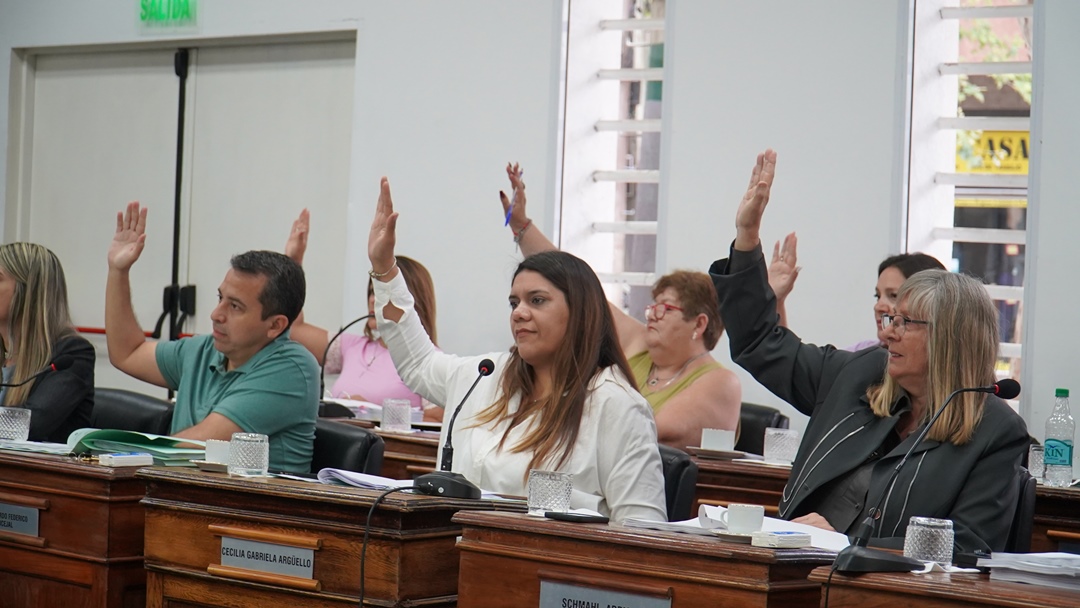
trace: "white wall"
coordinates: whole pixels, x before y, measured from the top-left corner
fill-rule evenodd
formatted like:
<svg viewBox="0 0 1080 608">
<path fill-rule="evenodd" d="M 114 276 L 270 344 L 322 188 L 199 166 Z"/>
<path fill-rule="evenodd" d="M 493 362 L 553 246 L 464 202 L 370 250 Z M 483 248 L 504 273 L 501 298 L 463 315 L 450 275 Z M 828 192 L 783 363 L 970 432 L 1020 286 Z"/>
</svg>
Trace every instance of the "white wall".
<svg viewBox="0 0 1080 608">
<path fill-rule="evenodd" d="M 848 345 L 875 336 L 871 309 L 877 263 L 889 254 L 899 252 L 901 194 L 903 190 L 903 125 L 905 109 L 908 1 L 855 2 L 848 0 L 793 2 L 785 0 L 668 0 L 663 118 L 661 227 L 658 272 L 683 267 L 705 271 L 713 260 L 726 257 L 734 233 L 734 217 L 757 153 L 769 146 L 778 151 L 777 176 L 761 237 L 771 256 L 772 243 L 791 231 L 798 231 L 801 273 L 788 305 L 789 325 L 808 342 Z M 780 407 L 792 417 L 792 427 L 805 427 L 805 417 L 774 397 L 736 366 L 743 383 L 744 400 Z M 727 341 L 722 340 L 714 355 L 730 364 Z"/>
<path fill-rule="evenodd" d="M 1080 224 L 1080 207 L 1077 203 L 1076 142 L 1080 140 L 1080 123 L 1077 119 L 1075 100 L 1080 96 L 1080 80 L 1077 76 L 1076 61 L 1080 54 L 1080 41 L 1075 34 L 1080 20 L 1080 3 L 1069 0 L 1036 0 L 1034 33 L 1032 122 L 1023 327 L 1023 379 L 1024 394 L 1020 407 L 1033 436 L 1043 440 L 1046 420 L 1054 406 L 1054 388 L 1072 388 L 1072 404 L 1080 403 L 1080 387 L 1076 353 L 1078 331 L 1076 318 L 1077 261 L 1080 257 L 1080 240 L 1077 235 Z M 1073 404 L 1073 416 L 1080 418 L 1080 408 Z"/>
</svg>

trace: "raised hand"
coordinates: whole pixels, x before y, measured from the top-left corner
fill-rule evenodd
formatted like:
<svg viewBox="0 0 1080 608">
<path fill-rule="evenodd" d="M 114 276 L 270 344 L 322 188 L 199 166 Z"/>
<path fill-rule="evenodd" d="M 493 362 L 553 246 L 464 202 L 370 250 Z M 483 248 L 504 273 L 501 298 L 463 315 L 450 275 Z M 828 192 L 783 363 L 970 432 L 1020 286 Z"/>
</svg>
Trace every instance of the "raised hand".
<svg viewBox="0 0 1080 608">
<path fill-rule="evenodd" d="M 772 259 L 768 269 L 769 283 L 779 301 L 783 302 L 792 290 L 801 268 L 797 264 L 797 240 L 796 233 L 792 232 L 785 237 L 782 246 L 780 240 L 775 243 Z"/>
<path fill-rule="evenodd" d="M 387 178 L 383 177 L 381 181 L 380 192 L 375 213 L 369 235 L 368 251 L 372 269 L 376 273 L 382 273 L 390 271 L 395 263 L 394 253 L 396 241 L 396 224 L 398 217 L 398 213 L 394 212 L 389 183 Z"/>
<path fill-rule="evenodd" d="M 499 194 L 502 205 L 504 217 L 509 214 L 509 225 L 516 235 L 527 223 L 525 185 L 522 179 L 523 171 L 517 163 L 512 164 L 507 163 L 506 171 L 511 185 L 512 195 L 512 200 L 501 190 Z"/>
<path fill-rule="evenodd" d="M 146 236 L 145 229 L 148 209 L 140 207 L 139 202 L 130 202 L 124 212 L 118 212 L 116 233 L 108 251 L 108 262 L 110 269 L 126 271 L 137 261 L 143 250 Z"/>
<path fill-rule="evenodd" d="M 310 226 L 310 212 L 305 208 L 301 212 L 298 218 L 294 221 L 285 246 L 284 254 L 302 266 L 306 250 Z"/>
<path fill-rule="evenodd" d="M 749 182 L 748 188 L 739 206 L 736 217 L 736 223 L 737 233 L 734 246 L 736 250 L 745 251 L 753 250 L 760 243 L 759 234 L 761 218 L 768 203 L 775 172 L 777 154 L 771 149 L 767 149 L 764 153 L 759 154 Z"/>
</svg>

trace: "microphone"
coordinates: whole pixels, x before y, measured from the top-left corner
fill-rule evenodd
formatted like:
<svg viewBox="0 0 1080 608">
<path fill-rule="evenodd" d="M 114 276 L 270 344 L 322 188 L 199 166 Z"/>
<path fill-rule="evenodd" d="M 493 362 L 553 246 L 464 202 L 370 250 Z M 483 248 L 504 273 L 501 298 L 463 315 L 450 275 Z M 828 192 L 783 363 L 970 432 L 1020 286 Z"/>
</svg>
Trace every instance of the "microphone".
<svg viewBox="0 0 1080 608">
<path fill-rule="evenodd" d="M 0 387 L 10 388 L 24 385 L 42 376 L 52 372 L 61 371 L 68 369 L 74 364 L 74 358 L 69 355 L 59 355 L 47 366 L 41 370 L 18 383 L 0 383 Z"/>
<path fill-rule="evenodd" d="M 853 534 L 852 544 L 840 551 L 834 563 L 834 569 L 841 572 L 902 572 L 922 568 L 923 562 L 886 551 L 868 548 L 867 544 L 875 529 L 886 496 L 891 485 L 916 448 L 922 443 L 929 431 L 956 396 L 965 392 L 976 392 L 993 394 L 1003 399 L 1012 399 L 1020 394 L 1020 384 L 1012 379 L 1005 379 L 989 386 L 958 389 L 952 392 L 930 420 L 922 429 L 913 444 L 894 468 L 873 507 Z"/>
<path fill-rule="evenodd" d="M 480 489 L 460 474 L 451 472 L 453 453 L 452 436 L 454 423 L 462 407 L 482 378 L 493 373 L 495 364 L 489 359 L 484 358 L 479 364 L 477 377 L 462 400 L 456 408 L 446 428 L 446 439 L 443 447 L 440 467 L 439 471 L 419 476 L 414 481 L 414 488 L 424 494 L 448 497 L 478 499 L 481 495 Z"/>
<path fill-rule="evenodd" d="M 352 418 L 355 416 L 351 411 L 337 403 L 326 401 L 323 397 L 325 394 L 325 368 L 327 356 L 331 345 L 338 338 L 349 328 L 359 322 L 372 318 L 374 314 L 367 314 L 352 321 L 344 326 L 330 338 L 324 350 L 320 367 L 319 404 L 319 417 L 339 417 Z"/>
</svg>

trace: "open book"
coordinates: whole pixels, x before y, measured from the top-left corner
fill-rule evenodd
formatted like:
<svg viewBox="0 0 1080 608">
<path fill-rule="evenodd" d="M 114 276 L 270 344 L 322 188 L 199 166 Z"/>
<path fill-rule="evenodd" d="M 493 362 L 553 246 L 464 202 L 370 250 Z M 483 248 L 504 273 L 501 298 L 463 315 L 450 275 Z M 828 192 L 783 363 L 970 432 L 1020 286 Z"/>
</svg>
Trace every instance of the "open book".
<svg viewBox="0 0 1080 608">
<path fill-rule="evenodd" d="M 205 442 L 197 440 L 176 438 L 132 431 L 84 428 L 71 432 L 66 443 L 56 443 L 0 440 L 0 449 L 63 455 L 72 454 L 128 452 L 144 452 L 153 456 L 155 465 L 178 466 L 193 466 L 190 461 L 205 458 Z"/>
</svg>

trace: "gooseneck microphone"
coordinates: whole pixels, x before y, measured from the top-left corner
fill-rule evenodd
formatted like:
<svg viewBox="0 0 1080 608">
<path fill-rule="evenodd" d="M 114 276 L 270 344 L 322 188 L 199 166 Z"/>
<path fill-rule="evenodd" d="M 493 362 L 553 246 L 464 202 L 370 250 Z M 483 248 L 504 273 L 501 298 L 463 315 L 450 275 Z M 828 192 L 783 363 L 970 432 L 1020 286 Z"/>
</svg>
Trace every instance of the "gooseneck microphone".
<svg viewBox="0 0 1080 608">
<path fill-rule="evenodd" d="M 348 329 L 357 323 L 374 317 L 374 314 L 368 314 L 353 320 L 344 326 L 329 339 L 323 353 L 322 359 L 320 365 L 320 381 L 319 390 L 320 416 L 326 416 L 328 408 L 335 410 L 333 413 L 335 417 L 346 417 L 350 418 L 354 417 L 351 411 L 337 403 L 329 402 L 324 399 L 325 391 L 325 371 L 326 361 L 331 345 Z"/>
<path fill-rule="evenodd" d="M 462 407 L 482 378 L 493 373 L 495 364 L 489 359 L 484 358 L 478 366 L 478 376 L 454 411 L 445 431 L 446 438 L 444 443 L 439 471 L 419 476 L 414 481 L 414 487 L 420 492 L 425 494 L 448 497 L 478 499 L 481 495 L 480 489 L 460 474 L 451 472 L 453 456 L 453 446 L 452 442 L 453 426 Z"/>
<path fill-rule="evenodd" d="M 834 569 L 841 572 L 900 572 L 923 568 L 922 562 L 886 551 L 867 548 L 868 541 L 873 535 L 886 496 L 890 487 L 907 461 L 954 398 L 961 393 L 974 392 L 993 394 L 1003 399 L 1013 399 L 1020 394 L 1020 384 L 1012 379 L 1005 379 L 989 386 L 958 389 L 952 392 L 930 420 L 922 429 L 912 445 L 894 468 L 875 503 L 852 536 L 852 544 L 840 551 L 834 563 Z"/>
<path fill-rule="evenodd" d="M 42 376 L 53 372 L 62 371 L 71 367 L 74 363 L 74 358 L 69 355 L 59 355 L 47 366 L 38 372 L 19 382 L 15 383 L 0 383 L 0 387 L 9 388 L 21 386 L 26 384 Z"/>
</svg>

